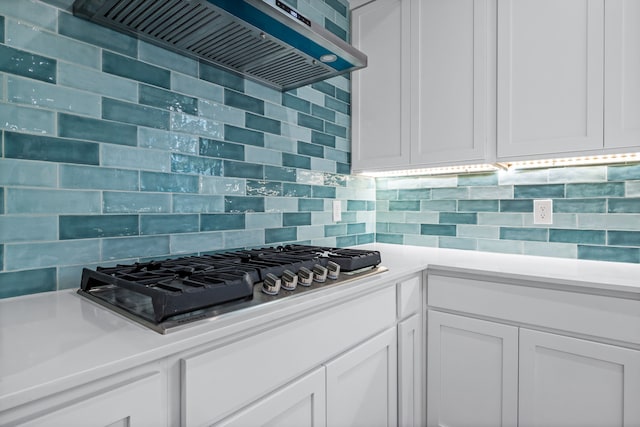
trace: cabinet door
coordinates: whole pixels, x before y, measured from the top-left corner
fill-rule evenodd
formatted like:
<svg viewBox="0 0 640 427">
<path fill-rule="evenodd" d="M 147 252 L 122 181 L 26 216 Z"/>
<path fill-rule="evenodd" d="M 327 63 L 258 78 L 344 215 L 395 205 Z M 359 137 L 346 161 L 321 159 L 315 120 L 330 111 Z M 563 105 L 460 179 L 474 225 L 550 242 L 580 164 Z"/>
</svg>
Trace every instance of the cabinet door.
<svg viewBox="0 0 640 427">
<path fill-rule="evenodd" d="M 498 4 L 498 159 L 520 158 L 529 156 L 550 157 L 603 148 L 603 120 L 604 0 L 500 0 Z"/>
<path fill-rule="evenodd" d="M 130 383 L 93 396 L 88 396 L 79 402 L 20 425 L 26 427 L 48 427 L 52 426 L 79 427 L 114 427 L 118 426 L 137 427 L 158 427 L 167 425 L 167 413 L 162 400 L 162 381 L 159 373 L 155 373 L 135 380 Z"/>
<path fill-rule="evenodd" d="M 608 0 L 605 4 L 606 11 L 605 32 L 605 148 L 640 147 L 640 53 L 640 3 L 636 0 Z"/>
<path fill-rule="evenodd" d="M 379 0 L 363 6 L 352 11 L 352 44 L 368 55 L 368 66 L 352 74 L 352 169 L 358 171 L 405 166 L 409 164 L 410 148 L 410 114 L 409 110 L 410 58 L 409 26 L 410 14 L 410 0 Z"/>
<path fill-rule="evenodd" d="M 268 426 L 279 427 L 319 427 L 326 426 L 325 379 L 325 367 L 316 370 L 300 379 L 295 381 L 229 418 L 214 425 L 221 427 Z"/>
<path fill-rule="evenodd" d="M 465 426 L 482 427 L 513 426 L 517 425 L 518 361 L 518 331 L 516 327 L 432 311 L 428 311 L 427 388 L 427 426 Z"/>
<path fill-rule="evenodd" d="M 570 426 L 640 426 L 640 352 L 604 344 L 529 330 L 521 329 L 520 336 L 520 364 L 519 413 L 521 427 L 538 426 L 551 426 L 555 427 Z"/>
<path fill-rule="evenodd" d="M 399 405 L 398 423 L 400 427 L 415 427 L 422 426 L 422 394 L 424 374 L 423 370 L 422 349 L 424 344 L 422 337 L 421 317 L 418 313 L 398 324 L 398 399 Z"/>
<path fill-rule="evenodd" d="M 495 15 L 495 3 L 487 0 L 428 0 L 415 2 L 412 12 L 412 42 L 415 50 L 412 56 L 417 61 L 413 69 L 416 74 L 415 79 L 420 82 L 412 92 L 415 97 L 416 120 L 411 121 L 417 136 L 412 139 L 412 163 L 423 166 L 467 162 L 482 162 L 486 160 L 491 118 L 495 124 L 495 94 L 495 68 L 495 48 L 491 48 L 495 43 L 495 18 L 490 19 L 491 14 Z M 489 98 L 493 101 L 493 108 L 489 109 Z M 491 132 L 495 136 L 495 125 Z"/>
<path fill-rule="evenodd" d="M 366 427 L 397 426 L 397 336 L 395 327 L 382 333 L 351 350 L 326 365 L 327 371 L 327 426 L 359 426 Z"/>
</svg>

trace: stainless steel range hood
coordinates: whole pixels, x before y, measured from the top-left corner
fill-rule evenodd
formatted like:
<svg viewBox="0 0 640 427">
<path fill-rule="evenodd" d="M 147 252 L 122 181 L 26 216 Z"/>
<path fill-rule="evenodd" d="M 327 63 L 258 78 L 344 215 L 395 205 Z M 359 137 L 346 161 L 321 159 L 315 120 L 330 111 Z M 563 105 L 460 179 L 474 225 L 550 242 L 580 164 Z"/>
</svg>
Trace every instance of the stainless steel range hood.
<svg viewBox="0 0 640 427">
<path fill-rule="evenodd" d="M 367 62 L 365 55 L 319 25 L 313 22 L 279 0 L 75 0 L 72 11 L 75 15 L 191 57 L 216 65 L 279 90 L 288 90 L 365 67 Z"/>
</svg>

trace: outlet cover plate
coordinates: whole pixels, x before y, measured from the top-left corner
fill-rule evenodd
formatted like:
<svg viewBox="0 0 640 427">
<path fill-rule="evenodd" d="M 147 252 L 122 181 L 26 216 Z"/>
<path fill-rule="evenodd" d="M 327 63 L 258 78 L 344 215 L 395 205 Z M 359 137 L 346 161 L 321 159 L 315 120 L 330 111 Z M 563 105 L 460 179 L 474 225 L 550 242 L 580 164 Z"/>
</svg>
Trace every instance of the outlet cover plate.
<svg viewBox="0 0 640 427">
<path fill-rule="evenodd" d="M 535 224 L 552 224 L 553 220 L 553 204 L 551 199 L 538 199 L 534 200 L 534 204 L 533 215 L 534 215 L 533 222 Z"/>
</svg>

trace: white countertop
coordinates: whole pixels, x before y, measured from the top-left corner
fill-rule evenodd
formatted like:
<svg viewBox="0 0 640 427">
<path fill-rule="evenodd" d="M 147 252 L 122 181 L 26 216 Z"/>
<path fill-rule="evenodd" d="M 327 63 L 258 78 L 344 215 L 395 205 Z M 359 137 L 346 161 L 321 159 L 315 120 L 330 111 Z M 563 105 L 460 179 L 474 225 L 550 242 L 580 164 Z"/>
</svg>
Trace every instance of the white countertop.
<svg viewBox="0 0 640 427">
<path fill-rule="evenodd" d="M 395 245 L 377 243 L 359 247 L 381 251 L 382 265 L 390 268 L 388 272 L 366 279 L 302 296 L 294 301 L 283 299 L 272 305 L 259 306 L 249 310 L 230 313 L 210 321 L 199 322 L 197 326 L 165 335 L 161 335 L 109 311 L 76 294 L 73 290 L 45 293 L 0 300 L 0 412 L 12 407 L 85 382 L 111 375 L 117 372 L 176 353 L 190 347 L 202 344 L 262 324 L 266 321 L 361 293 L 434 265 L 452 269 L 468 269 L 485 271 L 501 276 L 525 276 L 559 283 L 624 293 L 628 297 L 640 300 L 640 265 L 608 262 L 574 260 Z"/>
</svg>

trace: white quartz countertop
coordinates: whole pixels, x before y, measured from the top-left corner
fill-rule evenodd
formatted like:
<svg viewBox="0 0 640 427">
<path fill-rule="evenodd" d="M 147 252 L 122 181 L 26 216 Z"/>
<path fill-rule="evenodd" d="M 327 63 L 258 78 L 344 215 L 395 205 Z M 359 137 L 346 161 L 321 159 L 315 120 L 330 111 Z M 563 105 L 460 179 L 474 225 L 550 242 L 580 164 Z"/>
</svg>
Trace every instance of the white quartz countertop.
<svg viewBox="0 0 640 427">
<path fill-rule="evenodd" d="M 266 305 L 224 315 L 210 321 L 199 322 L 196 326 L 165 335 L 161 335 L 109 311 L 78 295 L 73 290 L 45 293 L 0 300 L 0 412 L 32 400 L 151 361 L 260 325 L 269 320 L 296 313 L 366 292 L 405 276 L 432 267 L 479 270 L 504 277 L 523 276 L 546 281 L 624 293 L 626 297 L 640 299 L 640 265 L 607 262 L 574 260 L 383 244 L 367 244 L 359 247 L 381 251 L 382 263 L 389 271 L 373 277 L 293 298 L 282 299 L 273 305 Z"/>
</svg>

